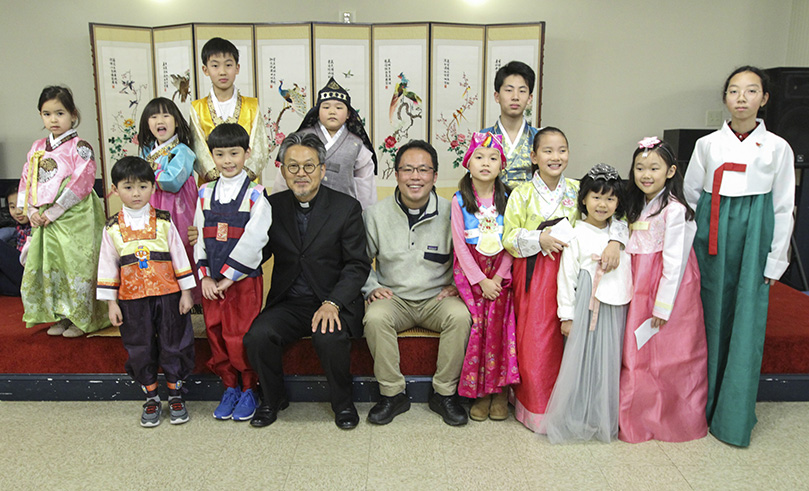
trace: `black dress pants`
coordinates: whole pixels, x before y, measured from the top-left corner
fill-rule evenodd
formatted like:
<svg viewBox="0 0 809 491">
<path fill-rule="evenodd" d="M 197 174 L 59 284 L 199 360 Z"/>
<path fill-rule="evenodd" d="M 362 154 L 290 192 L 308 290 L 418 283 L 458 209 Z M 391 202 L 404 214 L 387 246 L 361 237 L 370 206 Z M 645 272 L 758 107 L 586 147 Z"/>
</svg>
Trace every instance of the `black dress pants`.
<svg viewBox="0 0 809 491">
<path fill-rule="evenodd" d="M 243 339 L 244 345 L 251 365 L 258 373 L 263 402 L 271 407 L 277 406 L 285 397 L 282 357 L 285 347 L 304 336 L 312 336 L 312 342 L 328 381 L 332 408 L 336 413 L 352 405 L 352 377 L 350 373 L 350 337 L 344 319 L 340 318 L 343 329 L 339 331 L 321 333 L 319 329 L 313 333 L 311 327 L 312 316 L 322 305 L 316 298 L 289 299 L 265 309 L 253 322 L 250 329 Z"/>
</svg>

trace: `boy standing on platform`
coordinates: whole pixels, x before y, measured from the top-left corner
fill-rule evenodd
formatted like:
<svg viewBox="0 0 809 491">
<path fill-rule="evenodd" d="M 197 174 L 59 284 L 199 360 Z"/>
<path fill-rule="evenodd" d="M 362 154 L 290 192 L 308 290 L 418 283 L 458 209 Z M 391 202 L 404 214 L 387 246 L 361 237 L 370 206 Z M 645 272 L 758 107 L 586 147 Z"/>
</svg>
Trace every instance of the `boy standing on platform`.
<svg viewBox="0 0 809 491">
<path fill-rule="evenodd" d="M 207 366 L 221 378 L 226 388 L 219 405 L 214 412 L 214 418 L 244 421 L 253 418 L 258 401 L 256 391 L 258 376 L 249 364 L 242 339 L 261 310 L 263 293 L 261 262 L 263 248 L 268 242 L 268 231 L 272 222 L 271 208 L 262 186 L 252 182 L 244 166 L 251 156 L 248 133 L 239 124 L 225 123 L 214 128 L 207 141 L 219 178 L 200 187 L 193 225 L 202 235 L 193 248 L 202 289 L 204 318 L 212 354 Z"/>
<path fill-rule="evenodd" d="M 526 108 L 533 100 L 533 90 L 535 82 L 535 73 L 527 64 L 517 61 L 511 61 L 497 71 L 494 84 L 495 88 L 494 98 L 501 108 L 501 114 L 497 122 L 493 126 L 482 129 L 481 133 L 490 133 L 503 136 L 503 146 L 507 161 L 506 170 L 499 175 L 501 179 L 511 190 L 532 179 L 532 165 L 531 156 L 533 141 L 538 129 L 530 126 L 523 116 Z"/>
<path fill-rule="evenodd" d="M 209 96 L 193 101 L 190 113 L 190 125 L 193 136 L 193 149 L 197 158 L 195 169 L 202 182 L 209 182 L 218 178 L 218 171 L 206 143 L 208 137 L 214 128 L 223 123 L 237 123 L 245 129 L 249 136 L 250 157 L 243 165 L 251 181 L 259 177 L 269 158 L 269 150 L 264 121 L 256 98 L 242 96 L 234 86 L 235 79 L 240 70 L 238 49 L 230 41 L 217 37 L 209 40 L 203 47 L 201 55 L 204 73 L 211 79 L 212 85 Z"/>
<path fill-rule="evenodd" d="M 142 411 L 141 426 L 152 427 L 159 425 L 162 408 L 157 389 L 158 363 L 162 368 L 168 384 L 171 425 L 185 423 L 189 418 L 181 393 L 182 383 L 194 368 L 194 337 L 189 311 L 193 305 L 191 290 L 196 285 L 188 258 L 180 236 L 172 222 L 169 212 L 152 208 L 149 204 L 155 185 L 155 177 L 150 165 L 141 158 L 130 156 L 119 160 L 111 169 L 112 190 L 123 201 L 123 209 L 108 220 L 103 232 L 98 269 L 97 299 L 108 301 L 110 322 L 119 327 L 122 341 L 129 355 L 126 365 L 127 373 L 142 386 L 147 398 Z"/>
</svg>

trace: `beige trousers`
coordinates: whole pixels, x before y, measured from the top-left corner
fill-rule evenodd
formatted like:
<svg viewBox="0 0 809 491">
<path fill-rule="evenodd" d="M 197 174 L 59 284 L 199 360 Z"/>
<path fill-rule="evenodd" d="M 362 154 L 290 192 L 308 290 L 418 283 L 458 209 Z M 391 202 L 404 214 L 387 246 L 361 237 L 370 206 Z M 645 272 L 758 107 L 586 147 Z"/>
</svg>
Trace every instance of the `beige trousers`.
<svg viewBox="0 0 809 491">
<path fill-rule="evenodd" d="M 399 368 L 400 357 L 397 333 L 416 326 L 440 333 L 437 367 L 432 384 L 434 389 L 438 394 L 446 396 L 453 395 L 457 389 L 471 327 L 471 316 L 464 302 L 458 297 L 448 297 L 439 301 L 434 298 L 417 301 L 410 301 L 394 296 L 393 298 L 376 300 L 368 305 L 363 319 L 365 336 L 374 360 L 374 372 L 379 384 L 380 393 L 384 396 L 391 397 L 405 391 L 405 379 Z"/>
</svg>

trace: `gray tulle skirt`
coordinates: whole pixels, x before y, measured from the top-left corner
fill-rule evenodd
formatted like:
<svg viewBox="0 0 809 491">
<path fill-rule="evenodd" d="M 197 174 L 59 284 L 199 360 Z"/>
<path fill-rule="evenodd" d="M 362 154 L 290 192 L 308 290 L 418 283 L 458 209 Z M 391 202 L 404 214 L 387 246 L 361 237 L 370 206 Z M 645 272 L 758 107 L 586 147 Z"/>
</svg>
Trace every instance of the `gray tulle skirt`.
<svg viewBox="0 0 809 491">
<path fill-rule="evenodd" d="M 566 341 L 559 374 L 549 400 L 545 415 L 538 431 L 546 434 L 552 443 L 583 441 L 595 439 L 607 442 L 616 439 L 618 434 L 619 386 L 623 340 L 626 321 L 627 306 L 615 306 L 601 303 L 595 330 L 589 331 L 591 316 L 589 305 L 593 282 L 588 271 L 582 270 L 578 277 L 573 325 L 569 336 Z"/>
</svg>

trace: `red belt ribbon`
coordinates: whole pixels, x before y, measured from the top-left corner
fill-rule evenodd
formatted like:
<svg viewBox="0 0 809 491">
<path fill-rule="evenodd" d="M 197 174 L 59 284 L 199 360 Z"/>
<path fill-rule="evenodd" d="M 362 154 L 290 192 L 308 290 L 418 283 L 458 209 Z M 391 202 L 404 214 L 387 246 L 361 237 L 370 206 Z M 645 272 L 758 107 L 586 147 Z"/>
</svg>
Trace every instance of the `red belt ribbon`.
<svg viewBox="0 0 809 491">
<path fill-rule="evenodd" d="M 210 227 L 203 227 L 203 238 L 216 238 L 221 241 L 220 227 L 212 226 Z M 227 227 L 226 232 L 227 239 L 237 239 L 241 237 L 244 232 L 244 228 L 232 227 Z"/>
<path fill-rule="evenodd" d="M 718 230 L 719 222 L 720 202 L 721 198 L 719 193 L 724 172 L 728 171 L 733 172 L 745 172 L 747 165 L 738 163 L 724 163 L 715 170 L 714 175 L 712 190 L 711 210 L 709 232 L 709 255 L 718 255 Z"/>
</svg>

